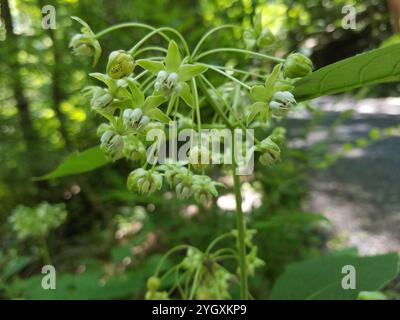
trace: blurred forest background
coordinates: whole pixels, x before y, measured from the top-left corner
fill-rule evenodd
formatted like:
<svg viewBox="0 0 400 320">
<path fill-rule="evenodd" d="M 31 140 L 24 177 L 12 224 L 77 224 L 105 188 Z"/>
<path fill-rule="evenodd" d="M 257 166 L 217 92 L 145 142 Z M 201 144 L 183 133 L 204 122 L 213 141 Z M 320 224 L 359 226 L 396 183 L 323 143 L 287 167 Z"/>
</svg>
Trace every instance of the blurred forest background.
<svg viewBox="0 0 400 320">
<path fill-rule="evenodd" d="M 176 244 L 189 243 L 202 248 L 217 235 L 234 228 L 230 190 L 226 190 L 211 209 L 205 209 L 173 198 L 167 193 L 147 197 L 134 195 L 126 190 L 125 177 L 131 168 L 128 162 L 121 161 L 89 173 L 52 180 L 37 181 L 33 179 L 49 172 L 74 150 L 82 151 L 98 144 L 96 128 L 100 120 L 90 109 L 88 101 L 82 96 L 81 89 L 90 82 L 88 73 L 93 71 L 89 60 L 74 56 L 68 47 L 71 37 L 81 29 L 69 16 L 79 16 L 96 32 L 116 23 L 138 21 L 157 26 L 171 26 L 180 30 L 192 46 L 210 28 L 226 23 L 249 26 L 256 13 L 261 13 L 264 25 L 270 27 L 277 37 L 277 48 L 268 49 L 281 56 L 298 50 L 312 58 L 317 68 L 370 49 L 376 48 L 388 41 L 396 41 L 395 32 L 399 30 L 390 17 L 400 16 L 395 1 L 373 0 L 282 0 L 268 1 L 246 0 L 154 0 L 150 1 L 60 0 L 56 1 L 34 0 L 1 0 L 0 61 L 0 298 L 143 298 L 146 278 L 151 275 L 160 256 Z M 250 281 L 256 298 L 268 298 L 272 283 L 288 263 L 322 255 L 325 251 L 341 250 L 345 244 L 333 231 L 332 225 L 323 214 L 313 212 L 309 202 L 312 185 L 311 176 L 341 161 L 343 154 L 334 157 L 327 139 L 311 147 L 304 143 L 326 119 L 326 114 L 313 104 L 304 104 L 302 112 L 310 115 L 304 119 L 294 118 L 286 123 L 293 141 L 286 150 L 282 162 L 274 168 L 261 168 L 244 183 L 245 202 L 250 224 L 259 230 L 256 239 L 260 256 L 267 264 Z M 99 64 L 104 66 L 109 52 L 121 48 L 129 48 L 144 34 L 144 30 L 124 29 L 102 39 L 103 52 Z M 55 265 L 58 273 L 58 290 L 54 293 L 46 292 L 37 286 L 43 259 Z M 353 99 L 398 96 L 399 85 L 393 84 L 359 90 L 352 93 Z M 37 212 L 50 213 L 47 229 L 34 232 L 34 221 L 19 221 L 18 217 L 31 215 L 34 207 Z M 45 30 L 41 28 L 42 8 L 46 3 L 56 7 L 56 30 Z M 342 29 L 343 6 L 350 4 L 357 8 L 357 30 Z M 241 42 L 239 34 L 219 33 L 217 41 L 206 42 L 205 47 L 229 47 L 232 41 Z M 333 113 L 324 130 L 333 133 L 343 123 L 351 118 L 352 112 Z M 354 143 L 358 147 L 368 147 L 370 141 L 384 138 L 373 130 Z M 394 285 L 388 295 L 395 298 L 399 294 Z M 349 152 L 353 149 L 349 141 L 342 141 Z M 397 116 L 390 124 L 398 124 Z"/>
</svg>

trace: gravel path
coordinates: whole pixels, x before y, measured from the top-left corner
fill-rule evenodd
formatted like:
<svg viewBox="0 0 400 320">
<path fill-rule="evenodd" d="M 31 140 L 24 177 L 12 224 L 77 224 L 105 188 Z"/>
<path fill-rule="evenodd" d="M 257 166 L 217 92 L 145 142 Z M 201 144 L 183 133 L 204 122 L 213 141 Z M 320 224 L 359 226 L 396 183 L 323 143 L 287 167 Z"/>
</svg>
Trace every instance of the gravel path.
<svg viewBox="0 0 400 320">
<path fill-rule="evenodd" d="M 338 236 L 349 246 L 357 246 L 361 254 L 372 254 L 390 251 L 400 251 L 400 136 L 394 136 L 380 141 L 362 149 L 354 149 L 343 158 L 327 169 L 316 171 L 311 182 L 311 194 L 308 206 L 311 210 L 324 213 L 333 223 Z M 329 97 L 315 102 L 327 113 L 328 117 L 307 139 L 306 145 L 310 146 L 319 141 L 327 138 L 327 127 L 345 110 L 353 108 L 355 112 L 350 118 L 339 126 L 334 137 L 330 136 L 331 142 L 330 147 L 333 151 L 346 142 L 353 142 L 361 137 L 368 137 L 369 131 L 373 128 L 382 128 L 400 125 L 400 98 L 378 99 L 368 99 L 357 102 L 347 99 L 339 101 Z M 307 113 L 295 115 L 290 121 L 298 125 L 307 121 Z"/>
</svg>

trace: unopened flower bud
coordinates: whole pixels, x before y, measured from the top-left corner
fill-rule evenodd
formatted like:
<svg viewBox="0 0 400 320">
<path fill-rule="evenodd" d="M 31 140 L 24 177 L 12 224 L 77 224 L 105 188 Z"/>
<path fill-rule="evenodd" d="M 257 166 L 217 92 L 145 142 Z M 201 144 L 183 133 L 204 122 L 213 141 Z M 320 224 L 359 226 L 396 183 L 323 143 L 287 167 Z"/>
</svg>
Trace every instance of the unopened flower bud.
<svg viewBox="0 0 400 320">
<path fill-rule="evenodd" d="M 180 93 L 183 89 L 183 88 L 182 84 L 179 83 L 173 88 L 172 93 L 174 95 L 179 95 Z"/>
<path fill-rule="evenodd" d="M 158 72 L 156 80 L 162 84 L 167 78 L 168 77 L 168 73 L 166 71 L 162 70 Z"/>
<path fill-rule="evenodd" d="M 194 169 L 198 170 L 202 170 L 207 168 L 210 163 L 210 155 L 209 151 L 206 147 L 202 146 L 196 146 L 192 148 L 191 148 L 189 152 L 189 162 L 193 167 Z"/>
<path fill-rule="evenodd" d="M 284 73 L 285 76 L 291 79 L 297 78 L 304 77 L 311 73 L 313 70 L 313 65 L 311 60 L 305 56 L 299 53 L 292 53 L 294 54 L 290 54 L 286 60 L 285 66 Z"/>
<path fill-rule="evenodd" d="M 156 291 L 160 288 L 161 282 L 159 278 L 155 276 L 151 276 L 147 281 L 147 290 L 150 291 Z"/>
<path fill-rule="evenodd" d="M 142 111 L 140 108 L 136 108 L 134 109 L 125 109 L 123 113 L 123 118 L 124 126 L 128 128 L 132 128 L 136 126 L 137 126 L 142 117 L 143 112 Z"/>
<path fill-rule="evenodd" d="M 282 117 L 286 115 L 293 107 L 296 103 L 296 101 L 294 98 L 293 94 L 287 91 L 279 91 L 274 94 L 274 95 L 271 102 L 270 101 L 270 106 L 272 113 L 275 117 Z"/>
<path fill-rule="evenodd" d="M 109 56 L 107 67 L 107 73 L 111 78 L 116 79 L 120 79 L 129 76 L 133 71 L 135 67 L 134 59 L 129 53 L 122 50 L 113 51 Z"/>
<path fill-rule="evenodd" d="M 125 141 L 124 142 L 123 154 L 129 159 L 133 161 L 139 160 L 143 162 L 146 156 L 146 149 L 143 143 L 136 137 L 126 137 Z"/>
<path fill-rule="evenodd" d="M 259 143 L 255 148 L 255 150 L 260 152 L 262 154 L 259 158 L 260 163 L 267 166 L 272 164 L 279 160 L 280 154 L 280 149 L 278 145 L 273 141 L 272 140 L 270 136 Z"/>
<path fill-rule="evenodd" d="M 69 44 L 69 46 L 73 51 L 73 53 L 79 56 L 92 56 L 94 53 L 94 48 L 89 44 L 87 36 L 86 36 L 82 34 L 76 34 L 71 40 Z"/>
<path fill-rule="evenodd" d="M 167 87 L 170 88 L 171 88 L 177 84 L 178 84 L 179 81 L 179 77 L 177 73 L 173 72 L 174 73 L 170 73 L 167 79 Z"/>
<path fill-rule="evenodd" d="M 103 123 L 101 124 L 100 124 L 96 131 L 96 135 L 100 137 L 108 130 L 110 129 L 110 125 L 107 123 Z"/>
<path fill-rule="evenodd" d="M 101 137 L 101 147 L 112 160 L 114 161 L 118 159 L 122 156 L 122 151 L 124 144 L 123 137 L 117 133 L 113 131 L 109 130 L 106 130 Z"/>
<path fill-rule="evenodd" d="M 144 117 L 143 115 L 139 123 L 138 128 L 139 129 L 146 127 L 149 123 L 150 122 L 150 118 L 148 116 L 144 115 Z"/>
<path fill-rule="evenodd" d="M 112 94 L 111 96 L 106 89 L 100 88 L 96 88 L 96 89 L 91 100 L 91 107 L 95 110 L 103 110 L 109 106 L 113 100 Z"/>
</svg>

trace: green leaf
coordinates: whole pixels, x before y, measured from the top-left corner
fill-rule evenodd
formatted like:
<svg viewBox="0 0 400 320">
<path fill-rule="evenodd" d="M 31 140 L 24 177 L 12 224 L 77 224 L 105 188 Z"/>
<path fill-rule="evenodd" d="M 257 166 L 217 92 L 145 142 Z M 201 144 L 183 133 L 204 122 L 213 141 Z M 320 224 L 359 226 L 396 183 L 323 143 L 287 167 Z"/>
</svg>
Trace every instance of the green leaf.
<svg viewBox="0 0 400 320">
<path fill-rule="evenodd" d="M 142 105 L 144 102 L 145 97 L 144 94 L 139 87 L 135 81 L 131 79 L 128 79 L 128 85 L 131 92 L 132 96 L 133 105 L 136 107 L 142 106 Z"/>
<path fill-rule="evenodd" d="M 276 282 L 273 288 L 271 298 L 279 300 L 319 300 L 356 299 L 358 295 L 361 291 L 376 291 L 381 288 L 396 276 L 398 269 L 398 257 L 397 253 L 389 253 L 389 254 L 367 257 L 357 257 L 349 255 L 338 256 L 334 255 L 329 255 L 319 259 L 309 260 L 289 266 Z M 342 268 L 347 265 L 354 266 L 356 273 L 356 289 L 343 289 L 342 282 L 347 273 L 342 273 Z"/>
<path fill-rule="evenodd" d="M 266 102 L 269 97 L 269 90 L 267 89 L 262 85 L 256 85 L 252 87 L 250 92 L 251 96 L 254 100 L 262 102 Z"/>
<path fill-rule="evenodd" d="M 182 81 L 187 81 L 200 74 L 204 72 L 208 69 L 207 67 L 202 65 L 197 65 L 185 64 L 181 66 L 180 65 L 178 74 L 179 76 L 179 80 Z"/>
<path fill-rule="evenodd" d="M 175 41 L 171 40 L 168 47 L 168 50 L 165 61 L 166 71 L 171 72 L 177 72 L 179 67 L 181 64 L 181 57 L 178 46 L 177 45 Z"/>
<path fill-rule="evenodd" d="M 181 83 L 182 87 L 182 90 L 179 95 L 189 107 L 193 108 L 193 97 L 191 93 L 189 85 L 186 83 Z"/>
<path fill-rule="evenodd" d="M 93 147 L 82 152 L 75 152 L 68 156 L 56 169 L 49 173 L 43 176 L 33 179 L 38 180 L 45 180 L 57 178 L 70 175 L 82 173 L 94 170 L 107 164 L 111 161 L 99 147 Z"/>
<path fill-rule="evenodd" d="M 373 50 L 338 62 L 327 66 L 316 71 L 295 83 L 294 95 L 298 101 L 302 101 L 312 99 L 320 96 L 348 91 L 363 86 L 385 82 L 400 81 L 400 43 L 386 47 Z"/>
<path fill-rule="evenodd" d="M 247 123 L 248 124 L 252 122 L 256 116 L 264 111 L 267 111 L 268 113 L 268 106 L 266 103 L 262 102 L 255 102 L 250 108 L 250 112 L 246 119 Z"/>
<path fill-rule="evenodd" d="M 154 95 L 156 96 L 151 96 L 147 97 L 144 103 L 142 110 L 146 113 L 151 110 L 156 108 L 162 104 L 165 100 L 165 98 L 161 95 Z"/>
<path fill-rule="evenodd" d="M 156 109 L 158 108 L 150 110 L 147 114 L 153 119 L 155 119 L 163 123 L 167 124 L 171 121 L 169 117 L 163 112 L 159 109 Z"/>
<path fill-rule="evenodd" d="M 159 71 L 164 70 L 164 64 L 161 62 L 142 59 L 143 60 L 137 60 L 136 62 L 139 66 L 155 75 L 157 75 Z"/>
<path fill-rule="evenodd" d="M 115 80 L 111 78 L 107 75 L 100 73 L 90 73 L 89 75 L 94 78 L 102 82 L 107 85 L 108 88 L 112 91 L 116 90 L 117 87 L 116 84 Z"/>
</svg>

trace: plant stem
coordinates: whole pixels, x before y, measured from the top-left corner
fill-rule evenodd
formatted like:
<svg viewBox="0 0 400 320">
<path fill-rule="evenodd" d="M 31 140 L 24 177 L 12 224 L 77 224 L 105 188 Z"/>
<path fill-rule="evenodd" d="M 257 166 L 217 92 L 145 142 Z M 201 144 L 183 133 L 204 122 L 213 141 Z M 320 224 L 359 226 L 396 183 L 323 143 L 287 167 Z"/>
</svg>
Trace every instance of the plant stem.
<svg viewBox="0 0 400 320">
<path fill-rule="evenodd" d="M 245 223 L 242 208 L 242 197 L 241 192 L 239 175 L 236 174 L 236 170 L 237 166 L 236 162 L 235 155 L 234 131 L 232 129 L 232 142 L 233 140 L 232 149 L 232 175 L 234 182 L 234 189 L 236 204 L 236 218 L 238 234 L 238 244 L 237 242 L 239 256 L 240 290 L 240 297 L 243 301 L 248 299 L 248 290 L 247 267 L 246 255 L 245 238 Z"/>
<path fill-rule="evenodd" d="M 43 261 L 46 265 L 50 265 L 52 264 L 51 261 L 48 249 L 47 244 L 45 237 L 41 237 L 41 252 Z"/>
<path fill-rule="evenodd" d="M 248 50 L 233 48 L 217 48 L 219 49 L 214 49 L 204 52 L 201 54 L 197 56 L 196 60 L 200 59 L 208 55 L 210 55 L 214 53 L 223 52 L 234 52 L 238 53 L 247 54 L 266 59 L 277 62 L 283 62 L 286 60 L 279 58 L 259 53 Z"/>
<path fill-rule="evenodd" d="M 97 39 L 111 32 L 119 29 L 126 28 L 135 27 L 142 28 L 150 30 L 156 30 L 156 28 L 150 26 L 142 23 L 130 22 L 126 23 L 122 23 L 105 29 L 99 32 L 95 35 L 96 40 Z M 171 39 L 161 32 L 158 33 L 166 40 L 169 41 Z"/>
</svg>

